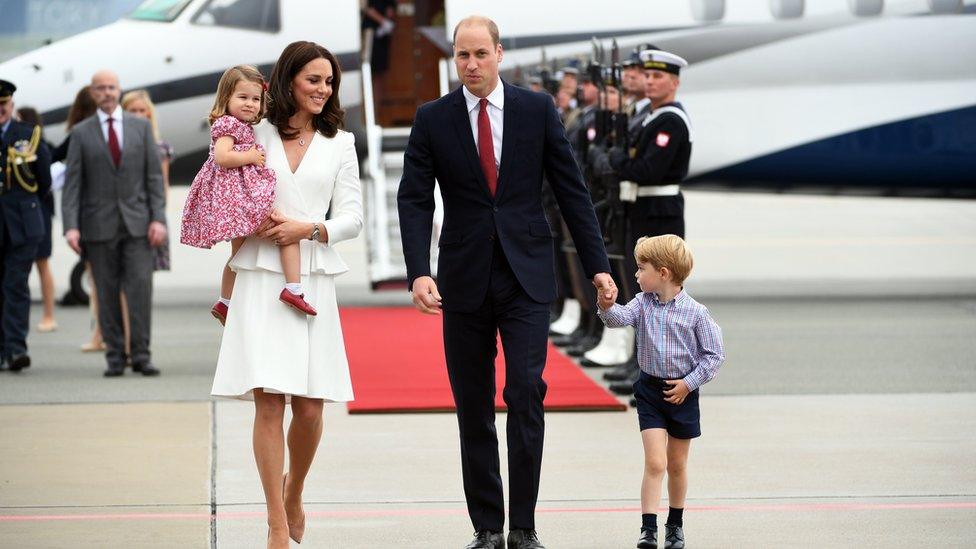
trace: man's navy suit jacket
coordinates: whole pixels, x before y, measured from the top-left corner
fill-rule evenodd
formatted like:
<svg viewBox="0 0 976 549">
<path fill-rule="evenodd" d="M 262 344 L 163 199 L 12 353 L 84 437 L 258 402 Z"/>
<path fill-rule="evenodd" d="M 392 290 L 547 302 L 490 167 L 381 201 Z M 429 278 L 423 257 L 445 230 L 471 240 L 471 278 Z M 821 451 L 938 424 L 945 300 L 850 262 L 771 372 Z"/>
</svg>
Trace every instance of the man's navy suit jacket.
<svg viewBox="0 0 976 549">
<path fill-rule="evenodd" d="M 504 90 L 502 149 L 496 195 L 492 198 L 480 164 L 462 88 L 418 108 L 405 155 L 404 169 L 398 192 L 398 208 L 403 248 L 410 287 L 416 278 L 430 275 L 430 252 L 435 179 L 439 183 L 444 205 L 444 219 L 440 237 L 437 281 L 444 311 L 474 312 L 485 301 L 496 238 L 523 289 L 533 301 L 548 303 L 556 297 L 553 235 L 544 213 L 541 193 L 544 176 L 552 189 L 578 251 L 587 278 L 610 270 L 602 236 L 589 194 L 550 96 L 502 83 Z"/>
</svg>

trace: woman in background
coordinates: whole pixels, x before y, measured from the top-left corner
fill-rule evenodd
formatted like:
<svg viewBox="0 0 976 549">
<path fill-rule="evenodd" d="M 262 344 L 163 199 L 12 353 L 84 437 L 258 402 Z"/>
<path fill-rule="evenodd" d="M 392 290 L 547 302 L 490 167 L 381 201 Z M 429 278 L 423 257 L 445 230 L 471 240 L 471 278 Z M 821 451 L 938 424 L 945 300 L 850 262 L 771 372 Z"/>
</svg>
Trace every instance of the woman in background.
<svg viewBox="0 0 976 549">
<path fill-rule="evenodd" d="M 35 264 L 40 282 L 43 307 L 42 318 L 37 327 L 38 332 L 52 332 L 58 327 L 54 317 L 55 286 L 49 260 L 52 253 L 52 220 L 54 213 L 54 200 L 53 189 L 49 189 L 45 195 L 38 197 L 41 204 L 45 233 L 38 247 L 35 259 Z M 31 107 L 23 107 L 17 110 L 17 117 L 23 122 L 42 127 L 41 145 L 50 148 L 53 153 L 54 148 L 43 136 L 43 120 L 37 110 Z"/>
<path fill-rule="evenodd" d="M 52 162 L 63 162 L 66 158 L 71 136 L 71 130 L 73 126 L 95 114 L 97 106 L 90 92 L 89 86 L 85 85 L 78 91 L 72 105 L 69 110 L 66 122 L 67 135 L 61 144 L 53 150 Z M 90 283 L 91 293 L 89 297 L 89 304 L 93 325 L 90 341 L 81 345 L 81 351 L 86 352 L 101 352 L 106 348 L 101 335 L 98 322 L 98 313 L 96 288 L 91 272 L 91 268 L 83 249 L 82 251 L 81 260 L 85 262 L 86 274 Z"/>
<path fill-rule="evenodd" d="M 168 203 L 168 195 L 170 186 L 169 177 L 170 162 L 174 156 L 174 151 L 172 146 L 161 138 L 158 128 L 155 107 L 147 90 L 139 89 L 124 94 L 121 100 L 121 105 L 124 110 L 132 114 L 145 118 L 150 121 L 159 150 L 163 180 L 165 197 Z M 154 271 L 170 270 L 170 252 L 168 235 L 166 241 L 160 246 L 152 248 L 154 260 Z"/>
</svg>

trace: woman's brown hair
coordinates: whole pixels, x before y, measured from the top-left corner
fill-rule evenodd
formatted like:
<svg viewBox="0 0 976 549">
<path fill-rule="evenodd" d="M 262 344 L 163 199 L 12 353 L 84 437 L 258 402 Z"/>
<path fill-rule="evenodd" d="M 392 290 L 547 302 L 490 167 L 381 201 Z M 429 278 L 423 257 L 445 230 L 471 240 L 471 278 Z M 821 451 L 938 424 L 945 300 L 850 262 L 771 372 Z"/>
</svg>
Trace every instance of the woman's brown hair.
<svg viewBox="0 0 976 549">
<path fill-rule="evenodd" d="M 66 121 L 66 128 L 68 131 L 79 122 L 95 114 L 97 106 L 90 92 L 90 86 L 86 85 L 77 92 L 75 99 L 69 110 Z"/>
<path fill-rule="evenodd" d="M 208 118 L 211 125 L 220 117 L 228 114 L 228 104 L 239 81 L 243 80 L 257 84 L 262 88 L 261 102 L 258 114 L 250 123 L 257 124 L 261 119 L 265 112 L 267 104 L 266 84 L 263 75 L 254 67 L 250 65 L 240 65 L 227 69 L 221 77 L 219 81 L 214 103 Z"/>
<path fill-rule="evenodd" d="M 276 126 L 280 135 L 285 139 L 296 139 L 299 135 L 299 130 L 289 126 L 289 118 L 298 111 L 291 93 L 291 83 L 298 73 L 310 62 L 319 58 L 325 58 L 332 66 L 332 93 L 321 112 L 313 117 L 313 123 L 317 131 L 330 138 L 335 136 L 338 130 L 343 128 L 344 112 L 340 105 L 339 94 L 341 71 L 337 58 L 327 49 L 313 42 L 297 41 L 288 45 L 280 55 L 272 71 L 269 89 L 267 119 Z"/>
</svg>

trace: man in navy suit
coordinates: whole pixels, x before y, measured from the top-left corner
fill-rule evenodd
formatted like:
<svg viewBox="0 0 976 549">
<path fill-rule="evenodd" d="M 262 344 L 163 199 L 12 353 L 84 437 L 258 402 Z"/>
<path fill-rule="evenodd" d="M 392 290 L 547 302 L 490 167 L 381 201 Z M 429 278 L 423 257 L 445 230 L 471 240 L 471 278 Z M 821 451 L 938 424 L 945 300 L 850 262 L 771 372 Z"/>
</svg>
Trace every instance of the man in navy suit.
<svg viewBox="0 0 976 549">
<path fill-rule="evenodd" d="M 464 490 L 476 537 L 467 548 L 501 548 L 505 546 L 503 493 L 494 419 L 496 332 L 500 332 L 505 355 L 506 379 L 503 396 L 508 408 L 507 432 L 510 491 L 508 548 L 541 548 L 534 522 L 543 448 L 545 383 L 541 377 L 546 360 L 550 302 L 556 297 L 552 232 L 544 214 L 541 189 L 544 175 L 552 189 L 571 232 L 588 278 L 604 293 L 615 287 L 593 206 L 550 96 L 510 86 L 499 79 L 498 66 L 503 56 L 496 24 L 484 17 L 470 17 L 462 20 L 454 30 L 454 61 L 463 87 L 418 109 L 407 149 L 397 200 L 403 247 L 414 304 L 422 313 L 444 313 L 443 328 L 446 360 L 458 417 Z M 429 273 L 435 180 L 439 183 L 445 207 L 436 283 Z"/>
</svg>

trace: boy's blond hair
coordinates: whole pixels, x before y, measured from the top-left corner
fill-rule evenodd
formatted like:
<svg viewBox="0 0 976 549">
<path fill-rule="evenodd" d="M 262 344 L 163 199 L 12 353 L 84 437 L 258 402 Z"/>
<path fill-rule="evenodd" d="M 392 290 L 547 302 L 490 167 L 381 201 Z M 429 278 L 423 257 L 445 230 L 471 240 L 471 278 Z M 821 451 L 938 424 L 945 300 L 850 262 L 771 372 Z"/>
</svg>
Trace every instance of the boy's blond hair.
<svg viewBox="0 0 976 549">
<path fill-rule="evenodd" d="M 693 267 L 693 256 L 681 237 L 671 234 L 651 237 L 642 237 L 638 240 L 634 252 L 637 263 L 648 263 L 658 269 L 667 268 L 672 275 L 672 281 L 676 284 L 682 284 L 690 274 Z"/>
</svg>

